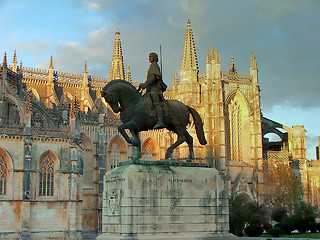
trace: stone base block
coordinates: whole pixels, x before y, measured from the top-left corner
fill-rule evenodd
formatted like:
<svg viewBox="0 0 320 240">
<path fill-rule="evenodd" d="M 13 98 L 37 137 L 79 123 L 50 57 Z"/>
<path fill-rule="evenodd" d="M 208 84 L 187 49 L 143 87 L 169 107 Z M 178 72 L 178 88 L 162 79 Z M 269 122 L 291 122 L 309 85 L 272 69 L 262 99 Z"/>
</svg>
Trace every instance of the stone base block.
<svg viewBox="0 0 320 240">
<path fill-rule="evenodd" d="M 148 165 L 143 164 L 131 163 L 125 164 L 107 173 L 104 178 L 104 184 L 102 214 L 102 234 L 96 239 L 211 239 L 231 239 L 235 239 L 234 235 L 229 234 L 229 212 L 228 197 L 224 178 L 216 169 L 205 167 L 205 165 L 179 163 L 178 167 L 176 162 L 160 161 L 155 162 L 149 162 Z"/>
</svg>

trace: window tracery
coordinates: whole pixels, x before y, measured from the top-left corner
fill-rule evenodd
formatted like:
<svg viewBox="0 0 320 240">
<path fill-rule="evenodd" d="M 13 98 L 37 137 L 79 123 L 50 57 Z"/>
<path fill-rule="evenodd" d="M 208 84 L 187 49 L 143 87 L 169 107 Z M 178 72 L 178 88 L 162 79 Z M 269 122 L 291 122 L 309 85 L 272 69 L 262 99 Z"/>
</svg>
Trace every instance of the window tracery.
<svg viewBox="0 0 320 240">
<path fill-rule="evenodd" d="M 228 113 L 229 117 L 228 130 L 229 130 L 228 135 L 228 143 L 230 151 L 230 160 L 235 161 L 242 161 L 243 159 L 242 146 L 242 112 L 241 107 L 237 99 L 232 99 L 228 105 Z"/>
<path fill-rule="evenodd" d="M 118 165 L 120 161 L 120 149 L 118 144 L 114 143 L 113 143 L 111 147 L 110 156 L 111 165 L 111 169 L 116 168 Z"/>
<path fill-rule="evenodd" d="M 53 196 L 54 180 L 54 161 L 51 157 L 50 155 L 46 155 L 40 160 L 39 169 L 39 196 Z"/>
<path fill-rule="evenodd" d="M 0 155 L 0 196 L 6 195 L 7 191 L 8 171 L 8 169 L 6 161 L 3 156 Z"/>
</svg>

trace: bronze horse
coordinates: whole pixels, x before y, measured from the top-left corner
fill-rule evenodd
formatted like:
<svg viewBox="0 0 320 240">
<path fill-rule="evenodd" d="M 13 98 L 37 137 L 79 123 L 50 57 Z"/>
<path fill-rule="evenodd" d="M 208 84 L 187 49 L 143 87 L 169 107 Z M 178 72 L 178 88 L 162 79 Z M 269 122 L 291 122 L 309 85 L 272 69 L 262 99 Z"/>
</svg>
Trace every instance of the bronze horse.
<svg viewBox="0 0 320 240">
<path fill-rule="evenodd" d="M 152 115 L 147 102 L 147 97 L 141 95 L 137 89 L 130 83 L 124 80 L 112 80 L 103 89 L 101 96 L 104 97 L 107 102 L 115 113 L 120 113 L 120 118 L 123 124 L 119 125 L 118 129 L 127 142 L 137 147 L 137 152 L 133 160 L 135 161 L 141 158 L 141 141 L 139 135 L 139 131 L 146 131 L 153 128 L 156 123 L 156 119 Z M 203 130 L 203 124 L 199 113 L 193 108 L 175 100 L 166 100 L 164 106 L 169 114 L 165 115 L 163 119 L 167 129 L 177 134 L 178 136 L 177 141 L 171 146 L 167 150 L 165 157 L 166 159 L 170 159 L 174 149 L 184 142 L 188 143 L 189 151 L 189 156 L 187 161 L 191 162 L 194 158 L 193 145 L 193 137 L 187 132 L 186 127 L 189 123 L 189 115 L 191 114 L 194 120 L 197 136 L 200 144 L 205 145 L 207 142 Z M 129 129 L 132 135 L 130 138 L 124 129 Z"/>
</svg>

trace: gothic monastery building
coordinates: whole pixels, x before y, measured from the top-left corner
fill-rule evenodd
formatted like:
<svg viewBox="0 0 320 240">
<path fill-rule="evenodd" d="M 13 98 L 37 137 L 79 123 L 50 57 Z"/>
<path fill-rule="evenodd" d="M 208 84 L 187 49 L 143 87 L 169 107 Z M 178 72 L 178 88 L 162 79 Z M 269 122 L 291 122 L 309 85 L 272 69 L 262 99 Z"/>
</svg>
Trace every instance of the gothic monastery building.
<svg viewBox="0 0 320 240">
<path fill-rule="evenodd" d="M 109 81 L 122 78 L 138 87 L 138 83 L 132 81 L 129 66 L 125 71 L 120 38 L 120 31 L 116 29 L 109 78 L 89 75 L 86 61 L 82 73 L 78 74 L 56 71 L 53 56 L 47 69 L 35 69 L 18 64 L 17 53 L 14 53 L 12 65 L 8 65 L 6 53 L 0 68 L 0 238 L 43 239 L 47 237 L 62 239 L 80 239 L 83 233 L 94 233 L 101 230 L 102 186 L 104 173 L 114 168 L 121 162 L 132 159 L 133 149 L 118 132 L 117 127 L 120 123 L 119 116 L 113 113 L 101 96 L 102 89 Z M 303 184 L 305 201 L 317 205 L 320 200 L 320 161 L 307 161 L 306 156 L 306 132 L 303 126 L 288 127 L 262 116 L 260 101 L 260 88 L 258 78 L 258 68 L 255 54 L 251 52 L 249 74 L 238 73 L 232 55 L 229 69 L 222 70 L 219 50 L 212 45 L 207 53 L 205 72 L 199 73 L 197 57 L 190 21 L 188 21 L 184 39 L 180 72 L 180 80 L 176 72 L 172 85 L 165 94 L 166 99 L 177 99 L 195 108 L 201 115 L 208 144 L 202 147 L 198 142 L 192 122 L 187 128 L 194 138 L 195 161 L 208 164 L 226 175 L 230 195 L 235 194 L 246 194 L 253 199 L 258 199 L 263 181 L 263 174 L 270 159 L 287 162 L 292 167 Z M 154 130 L 141 133 L 143 159 L 152 161 L 165 159 L 166 150 L 176 139 L 175 134 L 165 130 Z M 187 144 L 183 144 L 173 153 L 173 160 L 185 161 L 188 154 Z M 263 136 L 269 133 L 277 134 L 282 141 L 272 142 Z"/>
</svg>

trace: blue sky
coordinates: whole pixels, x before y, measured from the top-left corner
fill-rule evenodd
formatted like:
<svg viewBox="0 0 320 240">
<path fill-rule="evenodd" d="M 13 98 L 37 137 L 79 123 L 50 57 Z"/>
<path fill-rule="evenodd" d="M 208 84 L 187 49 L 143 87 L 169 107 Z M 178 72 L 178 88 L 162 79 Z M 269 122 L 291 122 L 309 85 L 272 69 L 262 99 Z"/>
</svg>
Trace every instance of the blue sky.
<svg viewBox="0 0 320 240">
<path fill-rule="evenodd" d="M 108 77 L 116 28 L 119 27 L 125 66 L 130 65 L 133 81 L 140 82 L 144 80 L 148 64 L 148 52 L 159 51 L 160 43 L 163 51 L 163 71 L 166 82 L 170 85 L 175 72 L 179 72 L 184 36 L 188 18 L 190 18 L 194 36 L 200 72 L 204 72 L 207 49 L 214 43 L 221 53 L 222 69 L 227 71 L 230 61 L 230 57 L 233 53 L 238 72 L 249 73 L 250 51 L 254 51 L 258 62 L 262 112 L 264 116 L 287 126 L 304 125 L 307 131 L 308 149 L 308 158 L 315 159 L 315 148 L 320 131 L 318 123 L 320 116 L 320 59 L 320 33 L 319 29 L 320 17 L 320 0 L 271 0 L 267 1 L 257 0 L 196 0 L 164 0 L 160 1 L 150 0 L 54 0 L 0 0 L 0 55 L 6 52 L 11 63 L 14 50 L 17 51 L 18 61 L 29 67 L 48 68 L 50 56 L 53 55 L 55 70 L 82 74 L 85 60 L 88 60 L 89 75 Z"/>
</svg>

